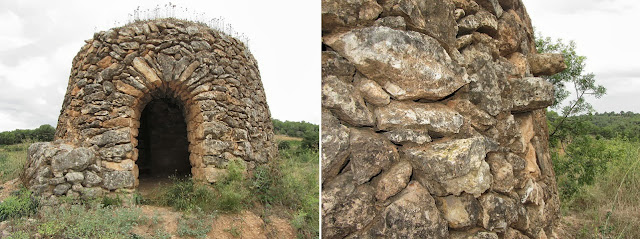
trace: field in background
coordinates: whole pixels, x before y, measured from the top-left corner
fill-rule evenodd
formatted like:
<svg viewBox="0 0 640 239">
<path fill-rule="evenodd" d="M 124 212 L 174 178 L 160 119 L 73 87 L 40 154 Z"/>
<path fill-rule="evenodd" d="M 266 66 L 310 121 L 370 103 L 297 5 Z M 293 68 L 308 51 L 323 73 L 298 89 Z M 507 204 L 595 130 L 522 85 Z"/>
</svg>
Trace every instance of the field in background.
<svg viewBox="0 0 640 239">
<path fill-rule="evenodd" d="M 584 139 L 577 139 L 566 147 L 564 156 L 554 155 L 554 166 L 561 196 L 562 213 L 561 228 L 565 231 L 561 233 L 561 238 L 640 238 L 640 209 L 640 172 L 640 143 L 623 139 L 601 139 L 588 138 Z"/>
<path fill-rule="evenodd" d="M 7 181 L 18 177 L 19 173 L 23 170 L 27 155 L 27 149 L 30 143 L 20 143 L 22 144 L 8 145 L 0 145 L 0 183 L 3 183 Z"/>
</svg>

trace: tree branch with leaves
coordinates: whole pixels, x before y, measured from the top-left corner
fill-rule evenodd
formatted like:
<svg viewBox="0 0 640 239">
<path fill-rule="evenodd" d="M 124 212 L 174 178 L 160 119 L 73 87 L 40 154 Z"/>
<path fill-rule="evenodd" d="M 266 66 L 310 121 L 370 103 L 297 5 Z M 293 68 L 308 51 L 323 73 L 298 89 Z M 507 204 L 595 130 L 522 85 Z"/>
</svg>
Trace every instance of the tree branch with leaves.
<svg viewBox="0 0 640 239">
<path fill-rule="evenodd" d="M 536 37 L 536 48 L 539 53 L 559 53 L 563 55 L 567 68 L 563 71 L 555 75 L 543 77 L 553 84 L 555 91 L 553 109 L 560 110 L 561 114 L 556 117 L 550 117 L 550 141 L 556 142 L 565 138 L 568 134 L 567 130 L 572 129 L 576 130 L 576 127 L 567 127 L 567 124 L 575 124 L 575 122 L 570 122 L 569 118 L 572 116 L 594 112 L 592 105 L 586 100 L 586 96 L 592 96 L 596 98 L 600 98 L 606 94 L 606 88 L 596 83 L 596 76 L 592 73 L 585 73 L 586 60 L 587 58 L 576 53 L 576 44 L 573 40 L 566 44 L 560 39 L 553 40 L 549 37 L 541 37 L 539 33 Z M 569 96 L 572 96 L 571 100 L 565 103 Z M 574 91 L 572 95 L 570 90 Z"/>
</svg>

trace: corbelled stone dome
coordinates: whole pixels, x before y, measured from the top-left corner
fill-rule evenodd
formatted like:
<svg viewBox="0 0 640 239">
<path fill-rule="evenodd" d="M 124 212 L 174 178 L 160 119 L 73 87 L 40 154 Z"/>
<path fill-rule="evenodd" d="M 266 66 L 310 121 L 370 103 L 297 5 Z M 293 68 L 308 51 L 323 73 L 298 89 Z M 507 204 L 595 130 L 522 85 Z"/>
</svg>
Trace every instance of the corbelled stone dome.
<svg viewBox="0 0 640 239">
<path fill-rule="evenodd" d="M 94 195 L 119 189 L 131 189 L 137 186 L 140 179 L 192 174 L 194 178 L 214 183 L 226 174 L 226 168 L 229 160 L 240 160 L 250 169 L 273 158 L 276 153 L 270 114 L 256 61 L 242 42 L 203 24 L 173 19 L 157 19 L 130 23 L 125 26 L 97 33 L 82 48 L 74 59 L 69 81 L 53 143 L 36 143 L 29 148 L 28 160 L 22 180 L 31 189 L 41 195 Z"/>
</svg>

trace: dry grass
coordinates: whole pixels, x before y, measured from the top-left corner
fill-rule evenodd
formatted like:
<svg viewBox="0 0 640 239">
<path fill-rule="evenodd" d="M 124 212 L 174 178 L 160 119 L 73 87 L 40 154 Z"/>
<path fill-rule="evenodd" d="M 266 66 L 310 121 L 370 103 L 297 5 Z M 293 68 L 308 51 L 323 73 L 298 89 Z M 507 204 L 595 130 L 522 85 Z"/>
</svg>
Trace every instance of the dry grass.
<svg viewBox="0 0 640 239">
<path fill-rule="evenodd" d="M 4 145 L 0 146 L 0 183 L 3 183 L 18 177 L 19 174 L 22 170 L 26 161 L 27 155 L 27 149 L 31 143 L 22 143 L 24 144 L 10 145 Z"/>
<path fill-rule="evenodd" d="M 608 162 L 607 170 L 597 177 L 594 184 L 583 187 L 573 199 L 562 202 L 563 212 L 561 223 L 561 238 L 640 238 L 640 200 L 640 174 L 638 170 L 640 166 L 640 144 L 633 142 L 615 142 L 624 147 L 624 157 L 617 158 Z"/>
<path fill-rule="evenodd" d="M 288 135 L 275 135 L 276 142 L 277 141 L 302 141 L 303 139 L 303 138 L 287 136 Z"/>
</svg>

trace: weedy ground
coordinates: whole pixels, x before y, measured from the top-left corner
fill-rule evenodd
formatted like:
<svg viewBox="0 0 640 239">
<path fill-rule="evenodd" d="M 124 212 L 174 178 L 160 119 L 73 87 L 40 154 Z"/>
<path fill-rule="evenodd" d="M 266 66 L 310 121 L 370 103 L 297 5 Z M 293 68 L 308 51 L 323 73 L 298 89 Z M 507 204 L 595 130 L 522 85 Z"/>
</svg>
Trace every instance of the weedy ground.
<svg viewBox="0 0 640 239">
<path fill-rule="evenodd" d="M 153 189 L 151 193 L 137 193 L 130 197 L 116 195 L 86 200 L 77 200 L 62 198 L 62 205 L 54 207 L 38 205 L 37 201 L 27 189 L 21 188 L 17 178 L 25 163 L 28 144 L 0 146 L 0 196 L 0 233 L 5 232 L 2 238 L 30 238 L 37 234 L 43 238 L 170 238 L 174 236 L 182 238 L 318 238 L 319 232 L 318 152 L 302 146 L 300 139 L 280 140 L 280 157 L 255 169 L 251 175 L 244 174 L 244 164 L 233 162 L 229 164 L 229 174 L 226 179 L 212 186 L 202 184 L 186 178 L 172 178 L 170 183 Z"/>
<path fill-rule="evenodd" d="M 561 196 L 561 238 L 640 238 L 640 205 L 640 159 L 640 143 L 621 139 L 600 139 L 588 138 L 574 141 L 566 150 L 565 155 L 553 155 L 554 161 L 554 166 Z"/>
</svg>

